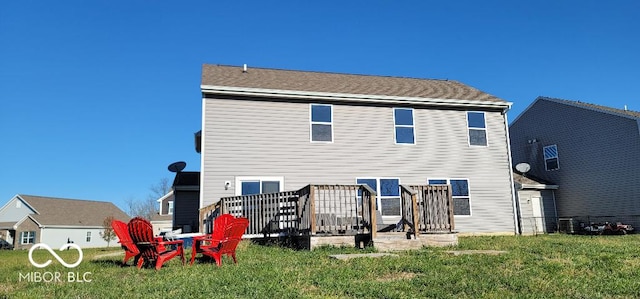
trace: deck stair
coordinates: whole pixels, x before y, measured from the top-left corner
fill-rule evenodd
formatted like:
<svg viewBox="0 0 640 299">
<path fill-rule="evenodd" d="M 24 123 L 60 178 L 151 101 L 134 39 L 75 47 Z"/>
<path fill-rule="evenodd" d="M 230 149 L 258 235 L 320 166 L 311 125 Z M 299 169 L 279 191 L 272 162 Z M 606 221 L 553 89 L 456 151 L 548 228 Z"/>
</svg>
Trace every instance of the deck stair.
<svg viewBox="0 0 640 299">
<path fill-rule="evenodd" d="M 458 242 L 457 234 L 453 233 L 443 234 L 419 234 L 416 239 L 414 235 L 403 232 L 386 232 L 382 233 L 378 233 L 376 237 L 373 240 L 373 247 L 382 252 L 393 251 L 399 251 L 420 249 L 424 247 L 436 247 L 455 246 Z"/>
</svg>

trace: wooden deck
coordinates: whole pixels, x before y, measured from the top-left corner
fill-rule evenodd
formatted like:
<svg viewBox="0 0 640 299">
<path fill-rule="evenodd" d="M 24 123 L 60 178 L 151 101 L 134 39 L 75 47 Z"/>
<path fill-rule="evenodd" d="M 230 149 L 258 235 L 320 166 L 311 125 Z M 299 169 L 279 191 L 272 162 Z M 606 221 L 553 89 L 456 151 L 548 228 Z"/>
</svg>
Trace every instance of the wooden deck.
<svg viewBox="0 0 640 299">
<path fill-rule="evenodd" d="M 200 232 L 207 233 L 211 231 L 213 221 L 217 215 L 228 213 L 237 216 L 249 218 L 250 223 L 245 238 L 274 239 L 290 238 L 302 247 L 311 249 L 324 245 L 364 247 L 371 244 L 383 251 L 421 248 L 425 246 L 441 246 L 457 244 L 457 236 L 454 232 L 453 205 L 450 185 L 421 185 L 400 187 L 401 221 L 394 233 L 377 232 L 376 205 L 376 193 L 367 185 L 307 185 L 303 189 L 267 194 L 261 194 L 221 198 L 217 203 L 200 209 Z"/>
</svg>

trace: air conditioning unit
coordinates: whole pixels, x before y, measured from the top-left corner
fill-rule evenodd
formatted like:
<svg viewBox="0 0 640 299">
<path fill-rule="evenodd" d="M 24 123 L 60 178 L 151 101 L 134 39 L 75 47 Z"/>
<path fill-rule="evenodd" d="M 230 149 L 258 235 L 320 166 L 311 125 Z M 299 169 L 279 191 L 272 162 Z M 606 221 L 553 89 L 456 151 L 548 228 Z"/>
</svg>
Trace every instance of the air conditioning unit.
<svg viewBox="0 0 640 299">
<path fill-rule="evenodd" d="M 573 234 L 575 233 L 575 229 L 576 229 L 573 218 L 559 218 L 558 221 L 558 232 L 562 233 Z"/>
</svg>

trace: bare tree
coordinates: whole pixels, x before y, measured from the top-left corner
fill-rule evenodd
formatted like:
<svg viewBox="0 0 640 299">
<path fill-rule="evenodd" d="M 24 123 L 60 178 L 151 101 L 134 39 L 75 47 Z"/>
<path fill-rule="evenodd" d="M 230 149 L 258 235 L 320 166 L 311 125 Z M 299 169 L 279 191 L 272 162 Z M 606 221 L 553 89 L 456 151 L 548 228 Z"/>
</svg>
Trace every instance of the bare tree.
<svg viewBox="0 0 640 299">
<path fill-rule="evenodd" d="M 149 198 L 145 200 L 137 200 L 133 198 L 126 199 L 126 203 L 128 208 L 129 215 L 133 217 L 142 217 L 150 220 L 154 215 L 158 213 L 157 207 L 157 203 L 153 199 Z"/>
<path fill-rule="evenodd" d="M 171 189 L 170 179 L 166 178 L 162 178 L 157 184 L 153 185 L 149 188 L 151 192 L 149 195 L 150 200 L 151 199 L 156 200 L 167 194 Z"/>
<path fill-rule="evenodd" d="M 111 241 L 116 239 L 116 235 L 111 225 L 111 222 L 116 218 L 113 216 L 107 216 L 103 221 L 103 230 L 104 231 L 100 232 L 100 236 L 106 241 L 107 241 L 107 247 L 109 247 Z"/>
<path fill-rule="evenodd" d="M 143 218 L 150 219 L 159 212 L 158 209 L 157 199 L 158 199 L 166 194 L 171 190 L 171 186 L 168 178 L 162 178 L 158 183 L 153 185 L 149 187 L 150 192 L 148 196 L 145 200 L 137 200 L 133 198 L 126 199 L 126 203 L 128 207 L 128 211 L 130 216 L 134 217 L 138 216 Z"/>
</svg>

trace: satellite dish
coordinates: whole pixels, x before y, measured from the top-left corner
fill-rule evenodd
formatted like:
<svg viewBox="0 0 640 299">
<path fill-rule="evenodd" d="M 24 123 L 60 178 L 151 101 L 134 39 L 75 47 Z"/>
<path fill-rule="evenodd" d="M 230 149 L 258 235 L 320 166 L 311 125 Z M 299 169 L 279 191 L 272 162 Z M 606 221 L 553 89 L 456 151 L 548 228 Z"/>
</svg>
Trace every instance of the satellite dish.
<svg viewBox="0 0 640 299">
<path fill-rule="evenodd" d="M 517 171 L 524 174 L 524 173 L 528 172 L 531 168 L 530 164 L 526 163 L 518 163 L 515 167 Z"/>
<path fill-rule="evenodd" d="M 175 162 L 169 165 L 168 168 L 169 171 L 177 173 L 182 171 L 186 166 L 186 162 L 182 161 L 177 161 L 179 162 Z"/>
</svg>

